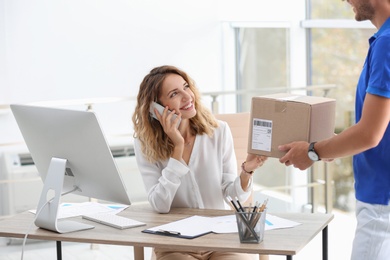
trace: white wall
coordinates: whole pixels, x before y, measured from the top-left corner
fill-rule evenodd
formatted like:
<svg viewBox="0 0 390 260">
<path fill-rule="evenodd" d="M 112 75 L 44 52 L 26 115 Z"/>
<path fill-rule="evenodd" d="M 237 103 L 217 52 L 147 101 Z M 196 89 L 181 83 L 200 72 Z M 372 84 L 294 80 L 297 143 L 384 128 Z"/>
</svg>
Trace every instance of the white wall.
<svg viewBox="0 0 390 260">
<path fill-rule="evenodd" d="M 6 84 L 8 89 L 7 102 L 25 102 L 58 99 L 116 96 L 129 96 L 135 92 L 143 76 L 154 66 L 167 63 L 174 64 L 198 75 L 206 74 L 210 80 L 206 83 L 211 87 L 219 86 L 219 47 L 218 22 L 215 15 L 215 8 L 204 8 L 201 1 L 153 1 L 66 0 L 62 1 L 54 0 L 5 0 L 6 40 L 6 63 L 7 73 Z M 202 65 L 207 61 L 207 66 Z"/>
<path fill-rule="evenodd" d="M 136 95 L 139 84 L 144 76 L 151 68 L 164 64 L 176 65 L 189 73 L 195 80 L 202 91 L 215 91 L 224 89 L 223 48 L 222 25 L 221 21 L 285 21 L 289 19 L 293 4 L 288 0 L 279 1 L 251 0 L 236 1 L 230 0 L 202 0 L 194 1 L 170 0 L 0 0 L 0 104 L 20 103 L 50 100 L 79 99 L 103 97 L 127 97 Z M 130 119 L 133 105 L 128 102 L 124 104 L 103 104 L 94 106 L 97 112 L 101 111 L 104 127 L 111 133 L 122 133 L 131 131 Z M 21 140 L 11 113 L 0 110 L 0 144 Z"/>
<path fill-rule="evenodd" d="M 0 0 L 0 104 L 6 103 L 5 102 L 6 90 L 4 86 L 5 86 L 5 6 L 4 1 Z"/>
</svg>

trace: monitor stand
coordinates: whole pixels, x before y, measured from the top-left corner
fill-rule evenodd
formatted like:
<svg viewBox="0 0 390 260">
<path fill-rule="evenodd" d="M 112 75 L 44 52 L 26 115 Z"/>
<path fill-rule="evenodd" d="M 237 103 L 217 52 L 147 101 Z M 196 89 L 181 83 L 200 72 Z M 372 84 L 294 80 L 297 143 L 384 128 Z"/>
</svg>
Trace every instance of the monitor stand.
<svg viewBox="0 0 390 260">
<path fill-rule="evenodd" d="M 49 167 L 48 171 L 38 205 L 36 213 L 35 225 L 38 227 L 60 233 L 66 233 L 94 228 L 94 226 L 81 223 L 73 221 L 63 220 L 59 220 L 57 219 L 60 203 L 60 199 L 62 195 L 62 191 L 66 169 L 67 159 L 53 158 L 52 157 Z M 54 192 L 54 197 L 48 197 L 53 190 Z"/>
</svg>

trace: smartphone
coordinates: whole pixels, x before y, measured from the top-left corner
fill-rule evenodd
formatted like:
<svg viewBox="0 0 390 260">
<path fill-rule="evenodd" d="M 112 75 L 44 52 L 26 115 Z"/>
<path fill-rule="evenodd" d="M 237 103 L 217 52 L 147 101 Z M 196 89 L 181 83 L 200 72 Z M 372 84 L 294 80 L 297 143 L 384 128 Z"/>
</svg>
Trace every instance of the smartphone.
<svg viewBox="0 0 390 260">
<path fill-rule="evenodd" d="M 165 108 L 166 107 L 164 107 L 158 103 L 156 102 L 152 102 L 150 106 L 150 115 L 154 118 L 158 120 L 158 119 L 154 111 L 154 109 L 157 109 L 160 114 L 162 115 Z M 172 119 L 172 121 L 176 119 L 177 115 L 175 114 L 173 114 Z M 180 120 L 179 119 L 178 125 L 180 124 Z M 168 112 L 171 112 L 169 109 Z"/>
</svg>

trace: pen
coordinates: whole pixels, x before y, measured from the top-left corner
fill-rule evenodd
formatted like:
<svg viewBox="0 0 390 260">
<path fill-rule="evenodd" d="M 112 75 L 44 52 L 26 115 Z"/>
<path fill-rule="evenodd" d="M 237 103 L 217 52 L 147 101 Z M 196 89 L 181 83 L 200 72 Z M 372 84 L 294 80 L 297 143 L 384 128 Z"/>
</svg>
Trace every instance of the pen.
<svg viewBox="0 0 390 260">
<path fill-rule="evenodd" d="M 171 231 L 159 229 L 159 230 L 155 232 L 168 235 L 173 235 L 177 236 L 182 234 L 181 233 L 176 231 Z"/>
<path fill-rule="evenodd" d="M 255 218 L 256 214 L 254 214 L 259 212 L 257 211 L 259 206 L 258 202 L 256 202 L 254 207 L 253 208 L 251 217 L 249 221 L 250 225 L 254 227 L 256 224 L 256 218 L 257 220 L 256 216 Z"/>
<path fill-rule="evenodd" d="M 240 212 L 240 210 L 234 202 L 232 198 L 229 196 L 226 197 L 229 202 L 230 200 L 231 205 L 234 207 L 237 212 Z"/>
<path fill-rule="evenodd" d="M 258 206 L 259 206 L 257 200 L 254 206 L 252 211 L 253 213 L 257 212 Z"/>
<path fill-rule="evenodd" d="M 243 212 L 244 212 L 244 210 L 238 198 L 236 196 L 235 198 L 236 200 L 240 210 Z"/>
</svg>

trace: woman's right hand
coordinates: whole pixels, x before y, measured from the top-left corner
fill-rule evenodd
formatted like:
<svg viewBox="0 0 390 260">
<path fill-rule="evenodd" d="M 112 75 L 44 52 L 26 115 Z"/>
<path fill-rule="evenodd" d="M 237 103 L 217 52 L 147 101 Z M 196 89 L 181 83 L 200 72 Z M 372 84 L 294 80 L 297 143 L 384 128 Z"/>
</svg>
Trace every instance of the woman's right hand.
<svg viewBox="0 0 390 260">
<path fill-rule="evenodd" d="M 167 106 L 164 109 L 163 114 L 161 114 L 156 110 L 158 109 L 154 109 L 157 117 L 159 121 L 162 126 L 164 131 L 172 141 L 173 142 L 175 146 L 181 145 L 184 146 L 184 139 L 178 129 L 178 126 L 181 119 L 181 114 L 179 113 L 177 117 L 173 120 L 173 115 L 175 114 L 175 110 L 171 111 L 169 110 Z"/>
<path fill-rule="evenodd" d="M 258 168 L 261 167 L 268 158 L 268 157 L 260 155 L 250 154 L 248 152 L 246 159 L 245 166 L 245 170 L 248 171 L 254 171 Z"/>
</svg>

